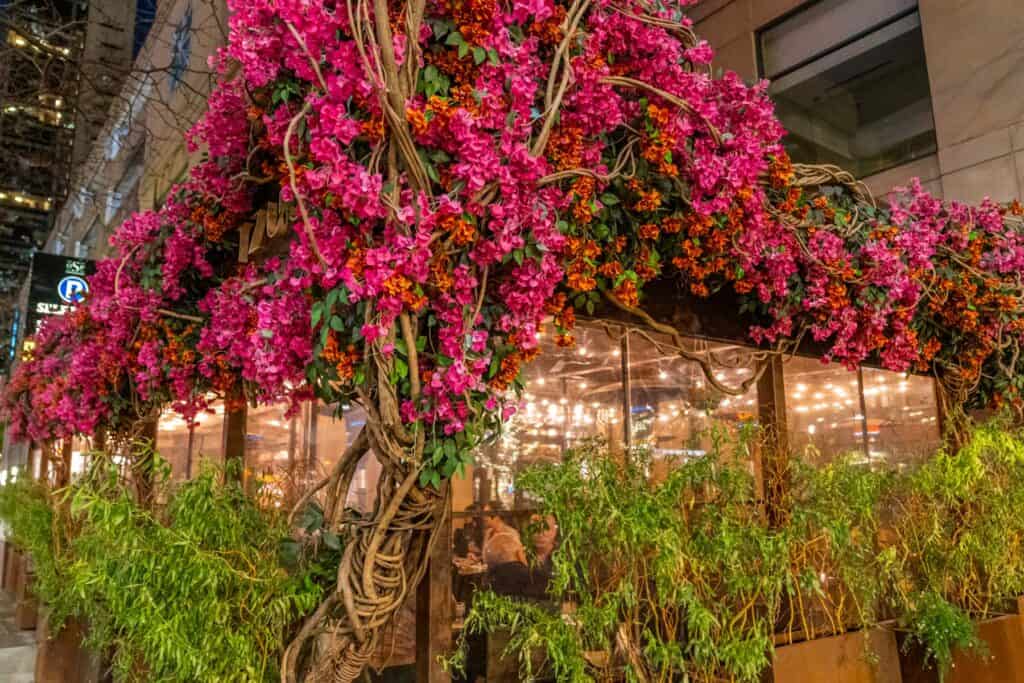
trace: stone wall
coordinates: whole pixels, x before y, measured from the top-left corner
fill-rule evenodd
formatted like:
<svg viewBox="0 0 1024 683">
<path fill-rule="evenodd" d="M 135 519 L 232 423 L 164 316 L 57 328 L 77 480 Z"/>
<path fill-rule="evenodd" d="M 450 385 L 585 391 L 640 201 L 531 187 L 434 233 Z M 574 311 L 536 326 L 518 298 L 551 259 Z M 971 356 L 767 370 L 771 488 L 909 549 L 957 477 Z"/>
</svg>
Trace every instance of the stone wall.
<svg viewBox="0 0 1024 683">
<path fill-rule="evenodd" d="M 921 178 L 929 189 L 945 198 L 976 202 L 987 196 L 1001 202 L 1024 196 L 1024 79 L 1024 17 L 1019 0 L 920 0 L 919 4 L 938 143 L 938 153 L 866 179 L 873 190 L 880 193 L 915 176 Z M 716 66 L 735 71 L 748 80 L 757 79 L 756 32 L 808 3 L 803 0 L 705 0 L 690 10 L 699 35 L 709 40 L 718 53 Z"/>
</svg>

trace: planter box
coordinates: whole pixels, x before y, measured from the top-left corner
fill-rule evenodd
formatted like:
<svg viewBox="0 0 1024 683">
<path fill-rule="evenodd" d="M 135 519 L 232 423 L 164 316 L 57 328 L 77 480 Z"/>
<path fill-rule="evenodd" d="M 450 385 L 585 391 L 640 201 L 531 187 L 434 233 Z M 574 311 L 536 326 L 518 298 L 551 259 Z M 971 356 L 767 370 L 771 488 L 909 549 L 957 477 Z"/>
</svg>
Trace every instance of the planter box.
<svg viewBox="0 0 1024 683">
<path fill-rule="evenodd" d="M 37 635 L 37 652 L 35 670 L 35 683 L 97 683 L 100 679 L 101 667 L 99 658 L 84 647 L 82 642 L 87 628 L 78 620 L 68 620 L 60 632 L 55 634 L 50 632 L 48 620 L 44 614 L 41 619 Z"/>
<path fill-rule="evenodd" d="M 15 612 L 14 616 L 15 626 L 21 630 L 31 630 L 36 628 L 37 620 L 37 603 L 32 592 L 33 573 L 30 559 L 25 553 L 18 551 L 14 559 L 13 584 L 13 591 L 15 599 Z"/>
<path fill-rule="evenodd" d="M 8 542 L 4 540 L 3 559 L 3 581 L 2 585 L 4 592 L 10 595 L 14 595 L 14 588 L 17 583 L 17 561 L 18 553 L 17 549 Z"/>
<path fill-rule="evenodd" d="M 985 621 L 979 624 L 979 635 L 986 644 L 989 652 L 985 655 L 973 652 L 955 652 L 953 666 L 945 678 L 945 683 L 1024 683 L 1024 619 L 1019 614 Z M 938 683 L 940 679 L 937 669 L 923 667 L 923 650 L 919 647 L 913 647 L 901 653 L 901 669 L 904 683 Z"/>
<path fill-rule="evenodd" d="M 899 657 L 896 640 L 892 632 L 878 629 L 867 631 L 860 631 L 776 647 L 771 673 L 767 680 L 777 683 L 901 683 Z"/>
</svg>

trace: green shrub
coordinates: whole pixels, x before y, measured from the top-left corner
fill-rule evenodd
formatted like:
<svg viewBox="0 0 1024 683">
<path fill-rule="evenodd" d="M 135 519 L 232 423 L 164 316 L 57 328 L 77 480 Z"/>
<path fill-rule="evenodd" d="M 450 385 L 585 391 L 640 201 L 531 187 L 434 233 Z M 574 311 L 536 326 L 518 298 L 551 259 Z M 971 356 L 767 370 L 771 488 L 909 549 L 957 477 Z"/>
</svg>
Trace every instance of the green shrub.
<svg viewBox="0 0 1024 683">
<path fill-rule="evenodd" d="M 560 531 L 548 606 L 485 593 L 477 594 L 462 637 L 502 630 L 511 634 L 506 654 L 518 657 L 524 678 L 532 675 L 539 652 L 558 680 L 587 681 L 614 676 L 651 681 L 694 679 L 757 680 L 769 663 L 776 633 L 812 638 L 890 623 L 906 633 L 908 645 L 918 643 L 944 676 L 956 650 L 982 647 L 975 622 L 1007 611 L 1024 591 L 1024 440 L 1020 433 L 997 424 L 978 429 L 958 454 L 940 452 L 926 462 L 899 472 L 866 466 L 844 458 L 817 469 L 794 459 L 781 521 L 770 524 L 756 503 L 753 480 L 743 463 L 751 434 L 729 442 L 719 433 L 705 457 L 675 464 L 662 480 L 652 481 L 649 455 L 638 451 L 625 458 L 593 444 L 568 452 L 563 462 L 530 469 L 520 476 L 518 486 L 536 499 L 539 513 L 554 516 Z M 575 611 L 562 616 L 553 605 L 576 604 Z M 463 649 L 450 662 L 458 667 Z M 587 652 L 606 652 L 603 660 Z"/>
<path fill-rule="evenodd" d="M 112 655 L 116 678 L 127 681 L 273 681 L 283 645 L 294 622 L 317 605 L 323 590 L 307 577 L 288 574 L 279 560 L 279 546 L 287 531 L 281 516 L 259 509 L 236 482 L 223 483 L 222 474 L 209 469 L 195 479 L 175 487 L 165 481 L 157 482 L 158 498 L 167 504 L 155 512 L 141 508 L 133 499 L 114 468 L 99 466 L 83 481 L 60 493 L 54 508 L 32 488 L 20 483 L 0 494 L 0 514 L 14 530 L 14 538 L 31 552 L 39 567 L 41 557 L 52 557 L 54 581 L 39 581 L 36 594 L 52 608 L 56 621 L 72 615 L 89 623 L 89 644 Z M 66 531 L 46 538 L 46 519 L 55 520 Z M 27 499 L 31 513 L 11 509 Z"/>
<path fill-rule="evenodd" d="M 0 520 L 4 521 L 8 528 L 7 540 L 27 552 L 33 559 L 35 574 L 34 591 L 40 595 L 52 595 L 60 590 L 61 584 L 54 549 L 63 544 L 60 528 L 56 526 L 49 492 L 42 483 L 27 477 L 22 477 L 12 482 L 0 487 Z"/>
<path fill-rule="evenodd" d="M 1016 598 L 1024 594 L 1024 558 L 1021 545 L 1024 538 L 1024 441 L 1019 433 L 995 423 L 976 429 L 965 447 L 956 453 L 940 452 L 930 460 L 900 476 L 893 495 L 891 527 L 895 540 L 882 552 L 878 563 L 890 574 L 893 607 L 912 641 L 921 643 L 943 671 L 951 665 L 954 648 L 976 647 L 979 643 L 973 622 L 1013 609 Z"/>
<path fill-rule="evenodd" d="M 671 680 L 679 674 L 722 675 L 744 681 L 755 680 L 768 663 L 775 614 L 782 592 L 787 553 L 781 538 L 768 532 L 754 504 L 754 479 L 743 465 L 749 444 L 746 438 L 727 446 L 722 435 L 715 435 L 709 456 L 670 468 L 663 481 L 651 481 L 649 454 L 638 450 L 625 457 L 610 456 L 596 443 L 570 451 L 562 464 L 541 466 L 522 474 L 518 485 L 537 499 L 540 513 L 556 517 L 561 542 L 554 554 L 550 593 L 555 603 L 572 602 L 576 609 L 564 618 L 539 606 L 487 594 L 478 595 L 464 629 L 466 636 L 501 628 L 512 633 L 508 654 L 518 656 L 528 679 L 532 649 L 542 648 L 557 680 L 585 681 L 619 667 L 628 679 Z M 590 650 L 615 653 L 607 665 L 588 660 Z"/>
<path fill-rule="evenodd" d="M 887 589 L 885 578 L 877 571 L 877 540 L 880 522 L 878 511 L 892 491 L 894 480 L 893 474 L 868 468 L 845 456 L 822 467 L 812 467 L 799 460 L 793 462 L 787 523 L 774 531 L 784 537 L 790 555 L 785 587 L 788 610 L 782 617 L 780 632 L 789 633 L 800 632 L 807 638 L 844 633 L 851 625 L 871 626 L 880 619 L 880 611 Z"/>
</svg>

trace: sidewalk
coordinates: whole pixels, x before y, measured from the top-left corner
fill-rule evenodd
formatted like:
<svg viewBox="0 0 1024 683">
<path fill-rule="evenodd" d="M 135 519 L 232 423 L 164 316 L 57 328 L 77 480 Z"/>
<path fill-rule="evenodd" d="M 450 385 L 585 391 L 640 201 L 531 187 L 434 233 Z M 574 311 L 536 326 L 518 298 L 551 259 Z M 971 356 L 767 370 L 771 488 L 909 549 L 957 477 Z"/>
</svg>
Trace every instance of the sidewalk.
<svg viewBox="0 0 1024 683">
<path fill-rule="evenodd" d="M 36 651 L 35 631 L 21 631 L 14 626 L 14 603 L 8 595 L 0 591 L 0 683 L 33 683 Z"/>
</svg>

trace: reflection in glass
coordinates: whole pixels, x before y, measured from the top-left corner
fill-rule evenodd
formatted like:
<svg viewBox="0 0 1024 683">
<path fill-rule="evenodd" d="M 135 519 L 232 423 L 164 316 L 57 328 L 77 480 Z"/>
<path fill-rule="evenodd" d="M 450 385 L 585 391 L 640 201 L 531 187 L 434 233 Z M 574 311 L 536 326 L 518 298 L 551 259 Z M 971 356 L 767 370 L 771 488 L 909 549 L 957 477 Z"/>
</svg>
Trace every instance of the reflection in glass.
<svg viewBox="0 0 1024 683">
<path fill-rule="evenodd" d="M 711 384 L 699 362 L 682 358 L 669 336 L 632 331 L 629 342 L 629 371 L 632 444 L 651 448 L 656 463 L 666 458 L 675 461 L 704 456 L 709 448 L 713 432 L 735 433 L 736 426 L 757 421 L 757 383 L 752 380 L 757 370 L 755 357 L 744 347 L 687 339 L 686 353 L 697 354 L 711 363 L 715 382 L 731 391 L 724 393 Z M 732 391 L 740 391 L 747 387 L 740 395 L 732 395 Z"/>
<path fill-rule="evenodd" d="M 860 406 L 857 372 L 848 370 L 838 364 L 823 364 L 819 359 L 795 357 L 785 362 L 784 371 L 785 397 L 790 449 L 823 464 L 841 455 L 852 454 L 858 457 L 864 457 L 863 422 Z"/>
<path fill-rule="evenodd" d="M 770 93 L 777 106 L 778 116 L 789 132 L 784 143 L 794 162 L 838 164 L 861 178 L 936 152 L 936 135 L 920 19 L 916 11 L 893 14 L 886 23 L 861 35 L 847 31 L 836 33 L 835 42 L 791 55 L 842 20 L 841 14 L 860 4 L 846 0 L 829 0 L 793 17 L 760 35 L 765 76 L 771 79 Z M 814 12 L 817 30 L 809 31 L 804 15 Z M 796 44 L 788 37 L 806 33 Z"/>
<path fill-rule="evenodd" d="M 903 464 L 926 457 L 937 449 L 941 441 L 934 381 L 930 376 L 906 376 L 866 367 L 863 371 L 864 393 L 866 407 L 868 440 L 870 456 L 874 459 L 881 459 L 894 464 Z"/>
<path fill-rule="evenodd" d="M 261 498 L 268 503 L 279 507 L 296 498 L 301 473 L 298 469 L 302 454 L 301 450 L 304 442 L 297 419 L 286 417 L 286 407 L 279 405 L 249 407 L 246 420 L 245 456 L 246 460 L 246 480 L 249 486 L 258 490 Z"/>
<path fill-rule="evenodd" d="M 194 476 L 199 472 L 202 462 L 206 461 L 220 464 L 222 460 L 224 411 L 223 404 L 218 403 L 196 416 L 196 424 L 190 429 L 185 420 L 172 411 L 166 411 L 159 417 L 156 444 L 158 452 L 171 466 L 172 477 L 177 480 L 183 480 Z"/>
<path fill-rule="evenodd" d="M 542 353 L 524 370 L 525 390 L 520 409 L 504 426 L 493 442 L 479 449 L 472 465 L 466 468 L 465 476 L 453 479 L 453 509 L 457 512 L 492 501 L 498 501 L 508 509 L 520 507 L 525 503 L 515 489 L 515 477 L 519 471 L 533 463 L 558 460 L 566 449 L 586 438 L 600 438 L 620 449 L 623 442 L 622 410 L 623 402 L 621 343 L 602 328 L 581 326 L 577 331 L 577 346 L 571 349 L 559 348 L 548 333 L 541 338 Z"/>
<path fill-rule="evenodd" d="M 315 481 L 327 475 L 366 424 L 366 415 L 362 408 L 350 405 L 344 406 L 340 415 L 335 415 L 335 407 L 321 404 L 315 412 L 313 468 Z M 370 512 L 376 496 L 376 487 L 382 468 L 373 453 L 369 451 L 360 461 L 349 489 L 347 501 L 348 507 L 364 513 Z"/>
</svg>

